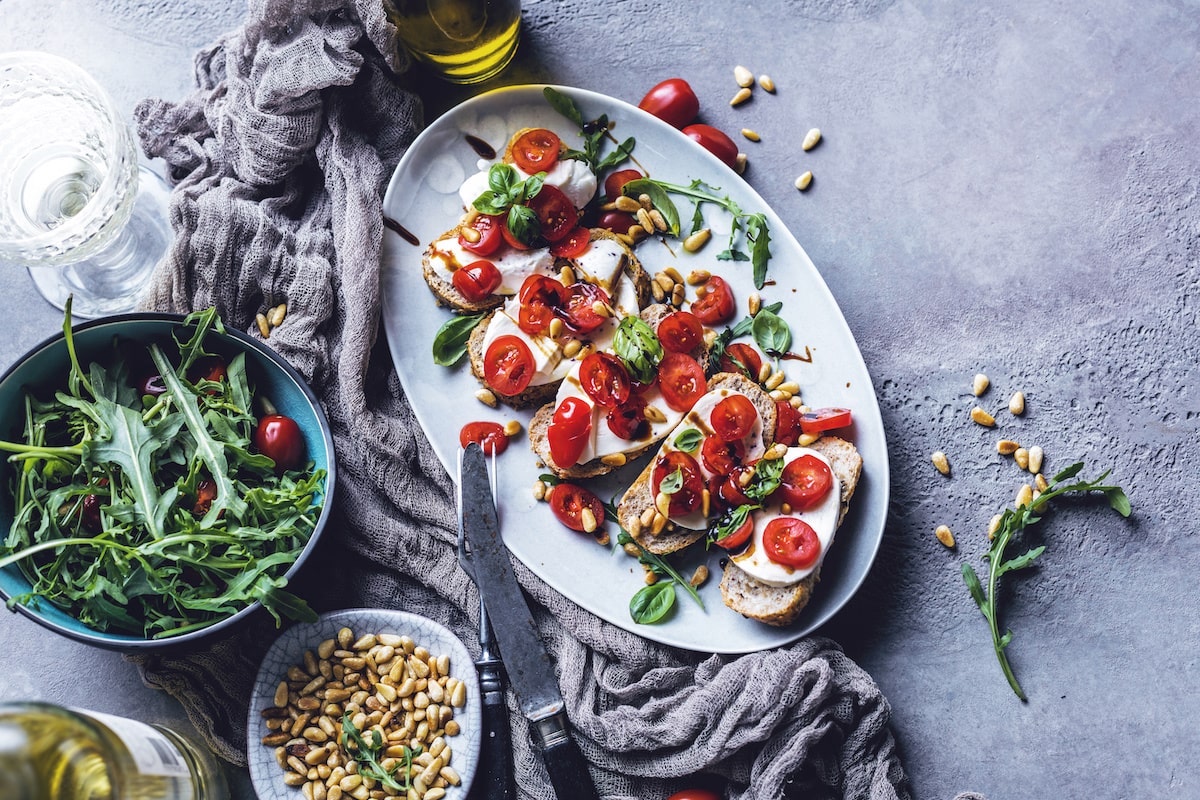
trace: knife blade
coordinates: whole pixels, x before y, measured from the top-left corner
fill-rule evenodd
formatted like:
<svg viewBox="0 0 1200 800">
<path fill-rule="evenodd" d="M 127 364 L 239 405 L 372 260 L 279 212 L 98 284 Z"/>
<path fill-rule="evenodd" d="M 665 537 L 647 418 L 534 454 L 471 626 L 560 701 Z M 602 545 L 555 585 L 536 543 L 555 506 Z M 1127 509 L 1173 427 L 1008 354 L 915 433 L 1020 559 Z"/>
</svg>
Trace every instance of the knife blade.
<svg viewBox="0 0 1200 800">
<path fill-rule="evenodd" d="M 488 609 L 502 660 L 524 716 L 529 720 L 534 745 L 539 750 L 558 800 L 596 800 L 597 796 L 584 759 L 570 733 L 564 704 L 553 668 L 514 573 L 508 550 L 500 539 L 499 522 L 483 451 L 477 444 L 469 444 L 463 453 L 461 475 L 461 529 L 470 547 L 477 586 Z"/>
</svg>

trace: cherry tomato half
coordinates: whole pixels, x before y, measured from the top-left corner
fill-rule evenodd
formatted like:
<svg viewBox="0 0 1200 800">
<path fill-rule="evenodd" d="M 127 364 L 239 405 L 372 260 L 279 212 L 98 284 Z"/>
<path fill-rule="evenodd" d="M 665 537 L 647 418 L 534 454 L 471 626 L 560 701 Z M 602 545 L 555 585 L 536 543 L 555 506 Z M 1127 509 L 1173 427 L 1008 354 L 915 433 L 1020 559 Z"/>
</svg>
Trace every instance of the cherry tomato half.
<svg viewBox="0 0 1200 800">
<path fill-rule="evenodd" d="M 645 402 L 636 394 L 631 397 L 629 401 L 616 408 L 610 409 L 606 415 L 606 423 L 612 433 L 622 439 L 630 441 L 643 439 L 648 435 L 650 427 L 645 417 Z"/>
<path fill-rule="evenodd" d="M 704 485 L 702 474 L 696 461 L 689 455 L 681 451 L 670 451 L 660 455 L 656 461 L 652 473 L 652 485 L 654 496 L 658 495 L 663 482 L 678 473 L 680 478 L 680 484 L 677 490 L 669 495 L 670 499 L 669 511 L 671 515 L 681 515 L 689 513 L 699 508 Z"/>
<path fill-rule="evenodd" d="M 783 500 L 789 504 L 794 511 L 802 512 L 813 508 L 822 502 L 831 489 L 833 481 L 831 470 L 825 462 L 811 454 L 804 454 L 787 464 L 782 472 L 780 486 L 778 490 Z"/>
<path fill-rule="evenodd" d="M 705 436 L 701 449 L 701 460 L 705 468 L 710 472 L 723 477 L 743 462 L 746 451 L 744 443 L 739 439 L 731 441 L 727 441 L 716 435 Z"/>
<path fill-rule="evenodd" d="M 683 128 L 682 132 L 689 138 L 695 141 L 732 169 L 736 167 L 738 151 L 737 146 L 725 133 L 714 127 L 704 124 L 696 123 Z"/>
<path fill-rule="evenodd" d="M 799 422 L 801 430 L 805 433 L 815 434 L 825 431 L 849 426 L 852 422 L 852 414 L 849 409 L 841 408 L 819 408 L 800 414 Z"/>
<path fill-rule="evenodd" d="M 799 569 L 808 569 L 816 563 L 821 551 L 819 538 L 813 528 L 804 521 L 794 517 L 777 517 L 769 522 L 763 532 L 763 545 L 768 558 L 774 562 Z"/>
<path fill-rule="evenodd" d="M 564 305 L 568 297 L 566 288 L 559 281 L 540 274 L 534 274 L 526 278 L 518 292 L 519 309 L 518 324 L 523 331 L 532 335 L 541 334 L 546 330 L 557 309 Z"/>
<path fill-rule="evenodd" d="M 728 344 L 720 360 L 720 371 L 743 374 L 757 382 L 762 365 L 762 358 L 758 351 L 751 345 L 739 342 Z"/>
<path fill-rule="evenodd" d="M 703 326 L 700 320 L 692 313 L 685 311 L 678 311 L 667 314 L 660 322 L 657 329 L 657 334 L 665 351 L 689 354 L 696 350 L 703 342 Z"/>
<path fill-rule="evenodd" d="M 734 441 L 744 439 L 751 431 L 758 416 L 755 406 L 748 398 L 740 394 L 731 394 L 718 402 L 710 414 L 710 425 L 718 437 L 725 441 Z"/>
<path fill-rule="evenodd" d="M 631 213 L 612 210 L 601 213 L 597 221 L 596 226 L 620 234 L 626 234 L 630 228 L 637 221 Z"/>
<path fill-rule="evenodd" d="M 189 380 L 194 384 L 203 381 L 219 382 L 225 379 L 227 375 L 227 369 L 225 361 L 220 356 L 205 356 L 196 360 L 188 372 Z"/>
<path fill-rule="evenodd" d="M 605 519 L 605 511 L 603 503 L 595 494 L 588 489 L 571 483 L 559 483 L 551 488 L 548 497 L 550 507 L 556 518 L 566 527 L 579 532 L 588 532 L 583 520 L 583 510 L 591 511 L 592 519 L 598 527 Z"/>
<path fill-rule="evenodd" d="M 616 171 L 607 176 L 604 182 L 604 190 L 606 195 L 606 199 L 611 202 L 621 195 L 624 185 L 628 182 L 646 177 L 641 172 L 635 169 L 630 168 Z"/>
<path fill-rule="evenodd" d="M 631 393 L 631 384 L 630 377 L 623 363 L 614 355 L 604 352 L 594 352 L 585 357 L 580 364 L 579 373 L 580 384 L 586 393 L 596 404 L 612 410 L 623 405 L 629 400 Z"/>
<path fill-rule="evenodd" d="M 639 104 L 639 108 L 650 113 L 677 128 L 683 128 L 695 119 L 699 111 L 699 101 L 694 91 L 686 81 L 680 78 L 671 78 L 661 82 L 648 91 Z"/>
<path fill-rule="evenodd" d="M 676 411 L 688 412 L 706 392 L 706 384 L 704 370 L 696 360 L 686 354 L 667 352 L 661 361 L 658 370 L 659 387 L 665 401 L 669 407 Z"/>
<path fill-rule="evenodd" d="M 735 302 L 732 291 L 727 282 L 719 276 L 712 276 L 704 285 L 706 293 L 691 304 L 691 311 L 702 323 L 711 327 L 727 322 L 735 314 Z"/>
<path fill-rule="evenodd" d="M 578 224 L 578 214 L 571 200 L 560 190 L 554 186 L 544 185 L 539 193 L 525 203 L 535 212 L 539 222 L 541 234 L 549 243 L 555 243 L 567 236 Z"/>
<path fill-rule="evenodd" d="M 254 444 L 258 451 L 274 461 L 277 473 L 297 468 L 302 464 L 305 453 L 305 441 L 298 425 L 292 418 L 278 414 L 270 414 L 261 419 L 254 433 Z"/>
<path fill-rule="evenodd" d="M 520 394 L 528 387 L 535 372 L 535 362 L 533 354 L 524 340 L 514 335 L 504 335 L 499 337 L 488 347 L 484 357 L 485 380 L 491 388 L 500 394 L 510 396 Z"/>
<path fill-rule="evenodd" d="M 742 477 L 753 470 L 753 465 L 737 465 L 726 475 L 717 477 L 710 488 L 710 494 L 729 507 L 734 507 L 745 504 L 750 504 L 751 500 L 743 491 Z"/>
<path fill-rule="evenodd" d="M 713 540 L 716 545 L 724 549 L 731 551 L 740 549 L 750 538 L 754 530 L 754 520 L 752 514 L 747 514 L 746 518 L 740 526 L 734 531 L 726 536 Z"/>
<path fill-rule="evenodd" d="M 590 439 L 592 424 L 592 406 L 580 398 L 571 396 L 565 399 L 559 404 L 547 429 L 547 436 L 551 457 L 558 467 L 565 469 L 577 463 Z"/>
<path fill-rule="evenodd" d="M 467 225 L 479 233 L 479 240 L 474 242 L 467 239 L 460 233 L 458 241 L 463 248 L 477 255 L 488 256 L 496 252 L 504 241 L 502 230 L 505 226 L 503 217 L 495 215 L 489 215 L 479 214 Z"/>
<path fill-rule="evenodd" d="M 554 132 L 544 128 L 528 129 L 521 133 L 512 144 L 512 155 L 515 163 L 520 169 L 529 174 L 548 170 L 558 161 L 561 147 L 561 140 Z"/>
<path fill-rule="evenodd" d="M 499 455 L 505 451 L 509 443 L 509 439 L 504 430 L 503 426 L 498 423 L 490 421 L 473 421 L 464 425 L 459 434 L 460 445 L 465 449 L 469 444 L 473 442 L 479 445 L 486 455 Z"/>
<path fill-rule="evenodd" d="M 486 299 L 499 287 L 502 281 L 502 276 L 498 269 L 492 262 L 485 260 L 478 260 L 455 271 L 452 277 L 452 284 L 467 300 L 477 303 Z"/>
<path fill-rule="evenodd" d="M 581 281 L 567 288 L 569 295 L 562 310 L 562 317 L 567 326 L 577 333 L 589 333 L 599 327 L 609 318 L 610 314 L 600 314 L 595 309 L 595 304 L 599 302 L 611 308 L 611 302 L 607 294 L 599 286 Z"/>
<path fill-rule="evenodd" d="M 217 486 L 215 482 L 210 479 L 200 479 L 196 485 L 196 495 L 192 510 L 193 515 L 201 517 L 208 513 L 211 507 L 212 502 L 216 499 L 217 493 Z"/>
<path fill-rule="evenodd" d="M 574 258 L 585 252 L 590 245 L 590 232 L 586 227 L 577 226 L 552 245 L 549 249 L 550 254 L 558 258 Z"/>
<path fill-rule="evenodd" d="M 800 423 L 800 413 L 786 401 L 775 401 L 777 417 L 774 441 L 789 446 L 797 445 L 801 432 Z"/>
</svg>

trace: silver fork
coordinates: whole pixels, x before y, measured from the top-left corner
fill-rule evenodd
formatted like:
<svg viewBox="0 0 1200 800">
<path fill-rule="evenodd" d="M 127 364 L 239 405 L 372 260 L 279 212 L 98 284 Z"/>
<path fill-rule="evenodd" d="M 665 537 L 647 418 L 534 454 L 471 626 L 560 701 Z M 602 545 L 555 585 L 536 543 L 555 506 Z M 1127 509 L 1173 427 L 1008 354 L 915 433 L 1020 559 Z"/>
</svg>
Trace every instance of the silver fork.
<svg viewBox="0 0 1200 800">
<path fill-rule="evenodd" d="M 496 648 L 485 604 L 480 595 L 480 627 L 479 631 L 480 657 L 475 661 L 481 688 L 483 734 L 481 738 L 480 767 L 470 793 L 471 798 L 498 798 L 502 800 L 515 800 L 516 796 L 512 759 L 511 734 L 505 695 L 503 665 Z M 458 453 L 458 479 L 457 483 L 459 518 L 457 553 L 459 564 L 472 581 L 478 583 L 462 523 L 462 449 Z M 489 462 L 489 479 L 494 504 L 496 501 L 496 462 L 494 452 Z"/>
</svg>

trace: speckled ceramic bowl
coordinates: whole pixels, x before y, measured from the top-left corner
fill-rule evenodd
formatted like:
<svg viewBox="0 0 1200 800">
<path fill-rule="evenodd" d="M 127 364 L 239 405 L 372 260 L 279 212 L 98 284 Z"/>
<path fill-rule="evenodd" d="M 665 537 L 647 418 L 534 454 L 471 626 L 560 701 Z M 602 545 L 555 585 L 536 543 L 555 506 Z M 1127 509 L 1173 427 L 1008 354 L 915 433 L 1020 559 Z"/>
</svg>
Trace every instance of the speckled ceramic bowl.
<svg viewBox="0 0 1200 800">
<path fill-rule="evenodd" d="M 308 458 L 326 472 L 324 504 L 309 541 L 285 574 L 292 578 L 312 552 L 328 520 L 336 477 L 333 442 L 326 416 L 306 382 L 281 356 L 258 340 L 232 329 L 222 334 L 211 332 L 205 345 L 228 359 L 239 352 L 246 354 L 247 372 L 257 392 L 269 397 L 280 413 L 295 419 L 303 434 Z M 52 631 L 87 644 L 124 652 L 142 652 L 165 649 L 185 650 L 224 633 L 261 609 L 258 601 L 203 628 L 165 639 L 149 639 L 123 633 L 103 632 L 88 627 L 57 606 L 46 601 L 16 606 L 16 610 Z M 0 438 L 19 442 L 25 419 L 24 393 L 31 387 L 41 394 L 64 384 L 70 363 L 64 336 L 60 333 L 33 348 L 0 376 Z M 169 314 L 137 313 L 100 318 L 73 326 L 73 337 L 81 363 L 109 359 L 114 337 L 142 344 L 168 341 L 184 317 Z M 13 501 L 9 487 L 11 465 L 0 461 L 0 537 L 7 534 L 13 519 Z M 31 585 L 17 564 L 0 569 L 0 597 L 6 599 L 26 593 Z"/>
<path fill-rule="evenodd" d="M 320 642 L 336 637 L 340 628 L 349 627 L 356 637 L 368 634 L 407 635 L 435 656 L 449 655 L 450 675 L 467 684 L 467 702 L 463 708 L 454 710 L 461 733 L 444 738 L 452 751 L 450 764 L 461 778 L 461 785 L 447 787 L 446 800 L 463 800 L 466 796 L 478 764 L 481 730 L 480 693 L 476 670 L 467 648 L 450 630 L 431 620 L 408 612 L 370 609 L 349 609 L 324 614 L 315 623 L 299 623 L 286 630 L 272 645 L 261 664 L 252 692 L 247 724 L 248 762 L 251 779 L 259 800 L 300 800 L 301 790 L 284 784 L 284 771 L 276 761 L 275 747 L 261 744 L 263 737 L 271 732 L 266 726 L 263 711 L 273 707 L 276 690 L 291 666 L 303 666 L 305 650 L 316 652 Z"/>
</svg>

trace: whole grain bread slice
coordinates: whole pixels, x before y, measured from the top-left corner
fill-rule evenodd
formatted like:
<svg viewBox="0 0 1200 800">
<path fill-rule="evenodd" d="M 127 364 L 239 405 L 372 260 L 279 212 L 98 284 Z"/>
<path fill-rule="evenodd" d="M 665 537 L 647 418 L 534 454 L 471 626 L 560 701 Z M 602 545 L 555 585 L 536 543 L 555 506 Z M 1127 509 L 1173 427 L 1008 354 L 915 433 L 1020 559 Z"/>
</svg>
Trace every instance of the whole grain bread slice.
<svg viewBox="0 0 1200 800">
<path fill-rule="evenodd" d="M 466 223 L 461 222 L 453 228 L 435 238 L 426 248 L 422 257 L 422 269 L 424 280 L 434 295 L 439 305 L 447 306 L 464 312 L 475 313 L 496 308 L 504 302 L 507 297 L 497 294 L 490 295 L 480 301 L 472 301 L 465 297 L 452 283 L 440 275 L 434 265 L 434 246 L 438 241 L 458 237 Z"/>
<path fill-rule="evenodd" d="M 808 603 L 819 577 L 820 566 L 803 580 L 794 585 L 781 587 L 769 585 L 755 579 L 729 559 L 725 567 L 720 587 L 724 602 L 730 608 L 746 617 L 774 626 L 784 626 L 793 622 Z M 824 436 L 808 447 L 825 455 L 832 465 L 832 470 L 840 482 L 841 492 L 838 525 L 843 521 L 861 476 L 862 458 L 853 444 L 838 437 Z"/>
<path fill-rule="evenodd" d="M 654 464 L 653 459 L 623 495 L 618 507 L 618 522 L 645 549 L 656 554 L 667 554 L 684 548 L 704 537 L 706 530 L 692 530 L 668 523 L 655 533 L 652 526 L 644 526 L 641 521 L 643 513 L 655 507 L 652 480 Z M 709 392 L 723 387 L 743 394 L 752 401 L 762 421 L 764 443 L 768 446 L 774 441 L 777 413 L 774 402 L 761 386 L 742 375 L 733 373 L 717 373 L 708 382 Z"/>
</svg>

